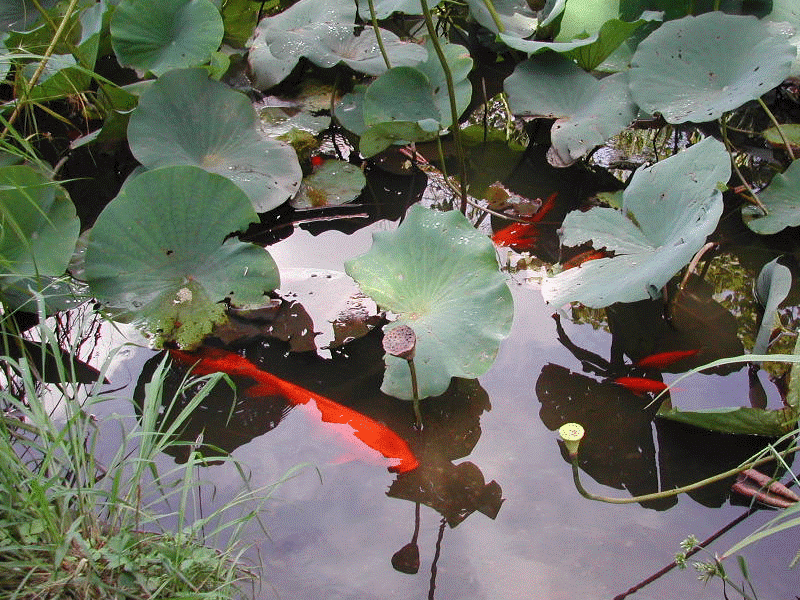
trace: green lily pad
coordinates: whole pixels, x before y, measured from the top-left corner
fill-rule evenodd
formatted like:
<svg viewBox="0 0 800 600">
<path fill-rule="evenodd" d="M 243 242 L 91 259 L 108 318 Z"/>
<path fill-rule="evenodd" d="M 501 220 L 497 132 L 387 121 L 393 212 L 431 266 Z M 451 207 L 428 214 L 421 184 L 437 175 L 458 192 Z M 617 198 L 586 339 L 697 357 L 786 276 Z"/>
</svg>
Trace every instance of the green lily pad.
<svg viewBox="0 0 800 600">
<path fill-rule="evenodd" d="M 772 12 L 763 19 L 780 23 L 787 23 L 792 26 L 793 31 L 788 34 L 792 37 L 788 41 L 798 49 L 798 53 L 793 62 L 790 71 L 790 76 L 795 77 L 800 77 L 800 7 L 795 0 L 772 0 Z"/>
<path fill-rule="evenodd" d="M 775 34 L 773 24 L 747 16 L 737 16 L 711 11 L 696 17 L 691 16 L 665 23 L 640 43 L 632 59 L 630 75 L 630 87 L 634 100 L 648 113 L 660 113 L 670 123 L 714 121 L 723 114 L 759 97 L 778 85 L 788 76 L 797 49 L 782 35 Z"/>
<path fill-rule="evenodd" d="M 42 15 L 31 0 L 13 0 L 0 3 L 0 31 L 28 32 L 42 21 Z M 46 10 L 53 8 L 59 0 L 40 0 L 39 4 Z"/>
<path fill-rule="evenodd" d="M 548 159 L 556 166 L 567 166 L 629 125 L 636 116 L 636 107 L 630 98 L 626 73 L 618 73 L 599 80 L 582 70 L 569 59 L 552 53 L 532 57 L 516 66 L 512 75 L 507 78 L 504 85 L 511 110 L 516 115 L 558 118 L 551 130 L 552 147 Z"/>
<path fill-rule="evenodd" d="M 414 205 L 409 209 L 403 222 L 396 231 L 374 233 L 372 248 L 368 253 L 346 263 L 345 270 L 379 306 L 398 315 L 397 320 L 386 326 L 385 331 L 402 324 L 411 327 L 417 335 L 415 365 L 419 383 L 419 398 L 442 395 L 453 377 L 475 378 L 486 372 L 493 362 L 501 340 L 509 334 L 513 315 L 513 301 L 504 277 L 499 270 L 494 246 L 486 236 L 476 231 L 466 218 L 457 211 L 439 212 Z M 405 360 L 387 355 L 385 360 L 387 367 L 382 387 L 384 393 L 407 400 L 413 399 L 409 367 Z"/>
<path fill-rule="evenodd" d="M 473 66 L 473 60 L 465 47 L 457 44 L 450 43 L 442 39 L 439 42 L 452 77 L 457 111 L 460 116 L 468 107 L 472 97 L 472 84 L 468 78 Z M 450 127 L 452 123 L 450 103 L 445 75 L 438 56 L 429 38 L 425 43 L 428 54 L 427 59 L 416 66 L 418 70 L 426 75 L 433 89 L 433 98 L 440 115 L 439 125 L 442 130 Z"/>
<path fill-rule="evenodd" d="M 662 288 L 674 274 L 689 262 L 715 228 L 723 210 L 722 194 L 717 187 L 719 182 L 727 182 L 730 176 L 730 158 L 722 143 L 708 137 L 686 150 L 646 168 L 637 169 L 623 195 L 623 210 L 595 207 L 585 212 L 573 211 L 564 219 L 561 243 L 573 247 L 591 240 L 593 248 L 614 251 L 615 257 L 593 260 L 545 279 L 542 285 L 542 293 L 546 301 L 556 305 L 576 301 L 593 308 L 601 308 L 617 302 L 629 302 L 658 297 Z"/>
<path fill-rule="evenodd" d="M 758 207 L 747 205 L 742 208 L 742 217 L 747 227 L 756 233 L 765 235 L 777 233 L 790 226 L 800 226 L 800 198 L 797 192 L 800 181 L 800 160 L 794 160 L 784 173 L 775 175 L 767 188 L 759 193 L 759 199 L 769 211 L 765 216 Z"/>
<path fill-rule="evenodd" d="M 296 193 L 303 175 L 295 152 L 288 144 L 262 136 L 258 128 L 258 116 L 246 96 L 221 83 L 210 80 L 203 69 L 172 70 L 160 77 L 141 96 L 137 108 L 131 115 L 128 127 L 128 135 L 131 152 L 147 168 L 175 165 L 193 165 L 223 176 L 237 184 L 248 196 L 257 212 L 266 212 L 280 205 Z"/>
<path fill-rule="evenodd" d="M 319 166 L 315 172 L 305 178 L 297 195 L 291 202 L 295 208 L 317 207 L 343 204 L 352 201 L 359 196 L 366 184 L 366 179 L 361 169 L 357 166 L 342 160 L 329 159 Z"/>
<path fill-rule="evenodd" d="M 263 19 L 256 29 L 249 56 L 249 63 L 255 79 L 254 84 L 258 89 L 266 89 L 279 83 L 294 67 L 302 56 L 319 66 L 326 69 L 343 62 L 356 71 L 370 75 L 376 76 L 386 71 L 386 65 L 377 43 L 373 28 L 364 28 L 359 35 L 355 35 L 356 8 L 354 3 L 346 2 L 331 3 L 326 0 L 301 0 L 277 15 Z M 382 40 L 392 66 L 405 66 L 414 65 L 426 58 L 426 50 L 417 44 L 405 42 L 391 32 L 381 29 Z"/>
<path fill-rule="evenodd" d="M 149 72 L 158 76 L 171 69 L 195 66 L 206 63 L 220 46 L 224 33 L 223 21 L 218 8 L 209 0 L 121 0 L 115 10 L 110 25 L 112 47 L 120 64 L 134 68 L 142 75 Z"/>
<path fill-rule="evenodd" d="M 519 39 L 524 39 L 533 35 L 539 27 L 544 27 L 548 25 L 564 12 L 566 0 L 547 1 L 542 12 L 531 9 L 526 0 L 493 0 L 493 5 L 504 30 L 503 35 Z M 496 23 L 483 0 L 467 0 L 471 16 L 484 27 L 495 33 L 500 33 Z"/>
<path fill-rule="evenodd" d="M 6 287 L 25 277 L 60 276 L 65 272 L 76 245 L 80 227 L 74 206 L 63 189 L 40 173 L 26 165 L 0 167 L 0 235 L 0 267 L 3 275 L 0 279 L 0 285 Z"/>
<path fill-rule="evenodd" d="M 100 214 L 90 235 L 85 261 L 84 275 L 93 294 L 119 319 L 141 322 L 150 333 L 156 336 L 155 342 L 175 341 L 182 347 L 194 347 L 225 315 L 225 307 L 221 302 L 227 299 L 234 307 L 262 302 L 264 294 L 279 287 L 279 274 L 273 259 L 263 248 L 228 238 L 230 233 L 244 229 L 258 218 L 246 195 L 228 179 L 192 166 L 175 166 L 143 172 L 126 183 L 118 195 Z"/>
<path fill-rule="evenodd" d="M 778 306 L 785 300 L 791 290 L 792 282 L 792 275 L 789 268 L 779 263 L 777 258 L 767 263 L 761 270 L 754 286 L 756 299 L 763 309 L 761 321 L 752 354 L 767 354 L 770 337 L 775 323 Z"/>
<path fill-rule="evenodd" d="M 647 23 L 660 19 L 660 13 L 647 12 L 638 20 L 631 22 L 624 21 L 616 18 L 603 23 L 598 32 L 596 38 L 592 43 L 564 52 L 567 57 L 574 59 L 581 68 L 587 71 L 593 71 L 619 48 L 621 44 L 631 36 L 634 32 Z M 557 47 L 552 49 L 559 51 Z"/>
<path fill-rule="evenodd" d="M 775 127 L 771 127 L 763 131 L 762 134 L 768 143 L 774 146 L 783 148 L 785 145 L 781 131 L 794 150 L 800 149 L 800 124 L 796 123 L 788 123 L 780 125 L 780 131 Z"/>
</svg>

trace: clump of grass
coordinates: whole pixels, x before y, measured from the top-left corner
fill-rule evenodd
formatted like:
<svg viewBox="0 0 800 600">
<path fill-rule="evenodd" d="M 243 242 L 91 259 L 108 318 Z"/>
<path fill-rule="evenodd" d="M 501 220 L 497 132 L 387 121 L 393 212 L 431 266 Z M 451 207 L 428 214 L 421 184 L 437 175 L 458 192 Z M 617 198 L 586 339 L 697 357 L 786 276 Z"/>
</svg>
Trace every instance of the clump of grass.
<svg viewBox="0 0 800 600">
<path fill-rule="evenodd" d="M 163 382 L 168 367 L 166 357 L 146 387 L 142 413 L 133 430 L 125 432 L 119 449 L 105 466 L 95 459 L 101 427 L 91 412 L 94 405 L 108 399 L 100 382 L 82 390 L 68 361 L 56 360 L 58 384 L 43 384 L 53 376 L 42 372 L 45 362 L 25 353 L 19 359 L 1 355 L 0 426 L 0 600 L 58 598 L 103 599 L 167 598 L 222 599 L 245 597 L 253 590 L 255 572 L 243 563 L 242 529 L 259 520 L 260 505 L 269 498 L 269 490 L 249 490 L 243 470 L 243 492 L 205 518 L 195 505 L 196 468 L 204 459 L 192 446 L 187 463 L 159 472 L 157 456 L 176 441 L 176 434 L 190 413 L 225 376 L 220 374 L 187 380 L 171 398 L 163 398 Z M 192 399 L 168 425 L 159 425 L 158 414 L 191 388 Z M 37 331 L 43 353 L 62 356 L 52 329 L 40 324 Z M 18 346 L 19 336 L 3 327 L 4 347 Z M 58 406 L 59 419 L 53 419 L 47 406 Z M 100 369 L 99 382 L 103 381 L 111 359 Z"/>
</svg>

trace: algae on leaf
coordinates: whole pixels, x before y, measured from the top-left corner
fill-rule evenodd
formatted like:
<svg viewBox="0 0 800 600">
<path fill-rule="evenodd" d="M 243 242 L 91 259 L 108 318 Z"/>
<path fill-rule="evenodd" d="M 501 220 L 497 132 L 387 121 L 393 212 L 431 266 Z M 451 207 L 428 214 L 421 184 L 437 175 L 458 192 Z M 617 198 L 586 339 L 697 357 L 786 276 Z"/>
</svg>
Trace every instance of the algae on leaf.
<svg viewBox="0 0 800 600">
<path fill-rule="evenodd" d="M 469 221 L 458 211 L 439 212 L 413 205 L 397 231 L 373 233 L 373 246 L 369 252 L 346 263 L 346 271 L 380 307 L 397 314 L 397 320 L 385 327 L 385 332 L 403 324 L 411 327 L 416 336 L 415 364 L 419 383 L 419 397 L 438 396 L 446 391 L 452 377 L 475 378 L 485 373 L 494 361 L 500 342 L 509 333 L 513 316 L 513 301 L 504 276 L 499 270 L 494 245 L 486 236 L 475 230 Z M 411 376 L 405 359 L 385 355 L 386 371 L 381 389 L 384 393 L 407 400 L 413 399 Z"/>
<path fill-rule="evenodd" d="M 722 143 L 712 138 L 707 138 L 686 150 L 652 166 L 637 170 L 623 194 L 623 210 L 595 207 L 586 212 L 574 211 L 568 214 L 563 223 L 561 243 L 566 246 L 575 246 L 591 241 L 593 247 L 614 252 L 615 256 L 585 262 L 579 267 L 565 270 L 543 281 L 542 294 L 547 302 L 557 305 L 575 301 L 593 308 L 601 308 L 617 302 L 632 302 L 660 296 L 660 289 L 693 257 L 716 227 L 723 210 L 722 194 L 716 186 L 729 180 L 731 169 L 729 156 Z"/>
</svg>

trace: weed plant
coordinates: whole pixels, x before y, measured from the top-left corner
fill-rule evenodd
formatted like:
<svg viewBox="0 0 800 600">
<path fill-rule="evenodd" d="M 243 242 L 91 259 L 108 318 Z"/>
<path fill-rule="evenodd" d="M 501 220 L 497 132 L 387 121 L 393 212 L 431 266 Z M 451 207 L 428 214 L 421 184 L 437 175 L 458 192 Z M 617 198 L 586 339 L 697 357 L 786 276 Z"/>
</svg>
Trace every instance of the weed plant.
<svg viewBox="0 0 800 600">
<path fill-rule="evenodd" d="M 96 405 L 111 398 L 102 385 L 113 355 L 102 365 L 97 383 L 86 386 L 76 383 L 75 369 L 61 352 L 53 329 L 42 323 L 34 331 L 42 351 L 14 352 L 23 346 L 23 339 L 6 315 L 3 319 L 3 341 L 0 431 L 0 599 L 66 598 L 101 599 L 169 598 L 220 599 L 247 597 L 254 589 L 256 573 L 243 562 L 244 547 L 238 542 L 248 524 L 260 524 L 259 512 L 270 490 L 249 490 L 244 472 L 236 465 L 243 478 L 243 491 L 230 502 L 204 518 L 196 505 L 197 468 L 204 460 L 193 446 L 185 464 L 160 472 L 156 457 L 172 444 L 186 418 L 225 375 L 218 374 L 184 381 L 175 395 L 164 400 L 163 384 L 168 366 L 166 357 L 146 387 L 142 413 L 134 428 L 125 433 L 119 448 L 105 466 L 96 460 L 100 432 L 107 429 L 91 414 Z M 174 422 L 161 426 L 157 415 L 189 390 L 193 396 Z M 45 373 L 44 365 L 55 368 L 57 373 Z M 57 360 L 41 360 L 48 354 Z"/>
</svg>

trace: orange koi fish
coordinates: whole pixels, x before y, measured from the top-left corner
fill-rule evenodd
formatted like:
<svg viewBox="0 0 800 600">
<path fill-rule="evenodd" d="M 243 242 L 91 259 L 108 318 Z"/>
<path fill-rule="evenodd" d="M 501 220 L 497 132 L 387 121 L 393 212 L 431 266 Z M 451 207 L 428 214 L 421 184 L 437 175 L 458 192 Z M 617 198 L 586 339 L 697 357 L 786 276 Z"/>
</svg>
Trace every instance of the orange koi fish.
<svg viewBox="0 0 800 600">
<path fill-rule="evenodd" d="M 376 451 L 393 463 L 388 469 L 393 472 L 404 473 L 414 470 L 420 465 L 405 440 L 384 425 L 354 410 L 260 369 L 250 361 L 238 354 L 215 348 L 203 348 L 197 352 L 191 353 L 175 350 L 170 350 L 171 355 L 181 362 L 194 365 L 193 372 L 198 375 L 206 375 L 217 372 L 253 379 L 257 384 L 244 391 L 247 396 L 254 397 L 278 394 L 284 396 L 292 405 L 314 405 L 325 423 L 349 426 L 348 432 L 371 450 Z"/>
<path fill-rule="evenodd" d="M 620 377 L 613 380 L 613 382 L 629 390 L 638 395 L 641 395 L 645 393 L 656 393 L 665 390 L 668 386 L 664 382 L 640 377 Z"/>
<path fill-rule="evenodd" d="M 526 250 L 532 248 L 538 239 L 539 233 L 536 228 L 538 224 L 551 209 L 555 206 L 555 202 L 558 192 L 553 192 L 534 215 L 525 219 L 525 223 L 516 222 L 502 229 L 494 234 L 491 239 L 498 245 L 512 247 L 519 250 Z"/>
<path fill-rule="evenodd" d="M 644 368 L 662 368 L 670 365 L 682 359 L 696 355 L 699 351 L 699 349 L 692 350 L 674 351 L 653 354 L 643 358 L 635 363 L 636 366 Z"/>
</svg>

